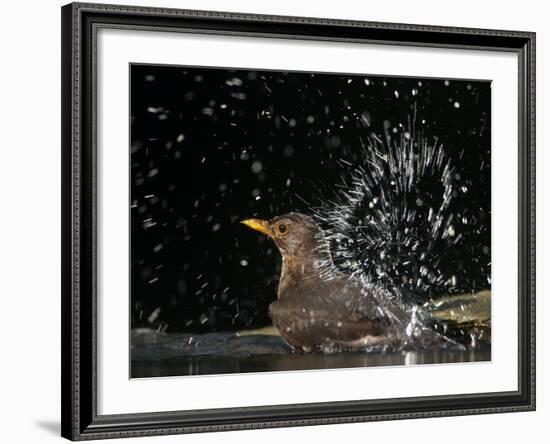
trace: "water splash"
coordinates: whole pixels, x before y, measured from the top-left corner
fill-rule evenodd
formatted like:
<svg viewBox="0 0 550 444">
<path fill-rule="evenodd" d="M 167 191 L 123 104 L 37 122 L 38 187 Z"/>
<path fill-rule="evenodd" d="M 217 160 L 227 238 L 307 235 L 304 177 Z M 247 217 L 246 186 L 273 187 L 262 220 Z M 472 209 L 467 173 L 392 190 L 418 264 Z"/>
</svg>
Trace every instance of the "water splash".
<svg viewBox="0 0 550 444">
<path fill-rule="evenodd" d="M 322 265 L 324 278 L 329 279 L 336 273 L 345 273 L 362 283 L 364 288 L 378 288 L 377 294 L 384 290 L 382 298 L 404 303 L 425 301 L 436 294 L 472 291 L 474 285 L 467 273 L 460 274 L 461 266 L 449 260 L 450 254 L 461 243 L 467 218 L 457 216 L 453 210 L 453 204 L 465 186 L 444 147 L 436 137 L 429 139 L 413 125 L 398 134 L 390 134 L 389 125 L 385 125 L 385 141 L 373 133 L 363 147 L 360 161 L 331 198 L 325 199 L 323 204 L 312 209 L 315 218 L 323 228 L 322 243 L 330 245 L 332 260 Z M 479 273 L 488 276 L 490 272 L 484 268 Z M 342 164 L 349 170 L 349 161 Z"/>
</svg>

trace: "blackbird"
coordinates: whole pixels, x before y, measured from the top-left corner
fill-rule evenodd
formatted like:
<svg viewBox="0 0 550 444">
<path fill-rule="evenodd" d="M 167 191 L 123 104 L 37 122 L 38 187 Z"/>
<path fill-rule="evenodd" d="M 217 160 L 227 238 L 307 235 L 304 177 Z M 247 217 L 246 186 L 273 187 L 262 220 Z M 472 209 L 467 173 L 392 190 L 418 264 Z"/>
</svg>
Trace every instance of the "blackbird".
<svg viewBox="0 0 550 444">
<path fill-rule="evenodd" d="M 293 212 L 268 220 L 248 219 L 241 222 L 245 225 L 270 237 L 274 242 L 282 256 L 282 269 L 278 289 L 278 299 L 269 305 L 269 316 L 285 341 L 296 351 L 304 352 L 321 351 L 342 351 L 364 349 L 368 347 L 391 346 L 399 342 L 408 321 L 404 311 L 397 306 L 388 307 L 381 303 L 383 289 L 366 287 L 340 272 L 331 269 L 332 259 L 328 243 L 323 239 L 322 230 L 312 218 L 303 214 Z"/>
</svg>

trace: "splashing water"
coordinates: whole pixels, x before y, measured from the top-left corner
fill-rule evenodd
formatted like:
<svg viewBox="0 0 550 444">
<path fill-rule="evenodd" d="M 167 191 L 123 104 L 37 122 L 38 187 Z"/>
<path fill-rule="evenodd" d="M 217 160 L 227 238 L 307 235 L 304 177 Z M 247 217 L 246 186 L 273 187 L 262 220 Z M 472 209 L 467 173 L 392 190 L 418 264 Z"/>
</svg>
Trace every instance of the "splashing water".
<svg viewBox="0 0 550 444">
<path fill-rule="evenodd" d="M 448 252 L 456 249 L 462 238 L 462 234 L 456 225 L 462 226 L 452 210 L 452 204 L 459 194 L 459 177 L 442 144 L 435 138 L 430 141 L 413 129 L 392 137 L 386 127 L 385 142 L 373 134 L 363 147 L 360 165 L 355 167 L 349 177 L 331 199 L 326 199 L 323 205 L 312 209 L 314 216 L 323 228 L 323 241 L 329 243 L 332 254 L 332 263 L 322 264 L 324 277 L 328 279 L 335 273 L 345 273 L 362 283 L 364 288 L 378 288 L 377 293 L 383 292 L 382 299 L 404 303 L 425 301 L 436 294 L 473 290 L 467 276 L 456 277 L 460 266 L 449 265 Z"/>
</svg>

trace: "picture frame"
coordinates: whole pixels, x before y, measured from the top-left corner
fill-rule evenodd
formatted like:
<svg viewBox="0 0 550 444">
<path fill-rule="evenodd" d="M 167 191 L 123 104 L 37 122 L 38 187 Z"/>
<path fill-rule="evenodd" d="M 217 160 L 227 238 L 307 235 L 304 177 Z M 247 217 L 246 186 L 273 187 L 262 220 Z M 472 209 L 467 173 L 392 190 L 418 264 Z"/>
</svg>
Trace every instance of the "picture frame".
<svg viewBox="0 0 550 444">
<path fill-rule="evenodd" d="M 297 17 L 276 16 L 78 3 L 72 3 L 62 7 L 62 129 L 62 437 L 73 440 L 97 439 L 277 427 L 526 411 L 535 410 L 535 33 L 494 30 Z M 508 154 L 517 156 L 517 215 L 518 219 L 517 290 L 517 390 L 440 395 L 383 397 L 378 399 L 358 399 L 246 406 L 103 414 L 99 412 L 101 382 L 98 378 L 98 327 L 103 321 L 97 298 L 101 280 L 98 276 L 98 262 L 102 246 L 98 241 L 98 219 L 102 211 L 98 204 L 98 184 L 103 174 L 98 157 L 98 62 L 98 32 L 102 29 L 115 29 L 138 33 L 192 34 L 301 41 L 390 46 L 447 50 L 482 51 L 513 54 L 518 65 L 518 129 L 517 152 Z"/>
</svg>

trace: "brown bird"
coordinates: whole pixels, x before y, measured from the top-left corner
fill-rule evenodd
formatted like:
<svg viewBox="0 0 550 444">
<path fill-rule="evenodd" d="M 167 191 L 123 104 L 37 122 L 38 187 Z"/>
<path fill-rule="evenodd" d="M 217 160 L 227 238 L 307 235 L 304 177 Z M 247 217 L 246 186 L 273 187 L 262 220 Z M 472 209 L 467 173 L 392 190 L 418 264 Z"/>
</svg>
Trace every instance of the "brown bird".
<svg viewBox="0 0 550 444">
<path fill-rule="evenodd" d="M 245 225 L 270 237 L 278 248 L 282 256 L 282 269 L 278 289 L 278 299 L 269 306 L 269 316 L 284 339 L 294 350 L 306 352 L 317 351 L 338 351 L 362 349 L 373 346 L 395 345 L 399 341 L 407 321 L 404 312 L 396 305 L 389 310 L 380 302 L 384 290 L 369 289 L 334 269 L 328 243 L 323 239 L 321 227 L 310 217 L 299 213 L 289 213 L 269 220 L 248 219 L 241 222 Z"/>
</svg>

